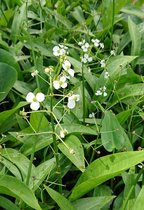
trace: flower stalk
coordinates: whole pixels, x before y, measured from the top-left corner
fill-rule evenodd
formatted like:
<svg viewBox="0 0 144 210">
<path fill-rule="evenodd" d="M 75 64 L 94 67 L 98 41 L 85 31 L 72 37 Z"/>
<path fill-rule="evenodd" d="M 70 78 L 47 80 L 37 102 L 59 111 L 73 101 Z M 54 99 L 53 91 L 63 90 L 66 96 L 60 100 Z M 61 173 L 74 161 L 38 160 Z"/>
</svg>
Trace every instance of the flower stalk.
<svg viewBox="0 0 144 210">
<path fill-rule="evenodd" d="M 53 109 L 53 79 L 51 74 L 50 76 L 50 115 L 51 119 L 52 131 L 53 144 L 54 154 L 56 161 L 56 172 L 58 175 L 58 176 L 59 192 L 62 193 L 62 183 L 61 170 L 59 160 L 59 156 L 57 142 L 55 128 L 54 122 Z"/>
</svg>

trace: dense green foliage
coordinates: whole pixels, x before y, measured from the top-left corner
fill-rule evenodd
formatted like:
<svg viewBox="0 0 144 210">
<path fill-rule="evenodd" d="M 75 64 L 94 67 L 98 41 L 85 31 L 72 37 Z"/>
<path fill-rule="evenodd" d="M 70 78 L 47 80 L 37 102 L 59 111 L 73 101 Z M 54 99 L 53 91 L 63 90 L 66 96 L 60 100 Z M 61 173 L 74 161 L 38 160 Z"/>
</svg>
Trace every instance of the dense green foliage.
<svg viewBox="0 0 144 210">
<path fill-rule="evenodd" d="M 141 210 L 144 203 L 144 176 L 143 172 L 144 150 L 144 128 L 143 124 L 144 116 L 144 15 L 144 7 L 143 0 L 136 1 L 126 0 L 75 0 L 2 0 L 0 5 L 0 129 L 0 209 L 13 210 L 21 209 L 26 210 L 34 209 L 39 210 L 94 210 L 130 210 Z"/>
</svg>

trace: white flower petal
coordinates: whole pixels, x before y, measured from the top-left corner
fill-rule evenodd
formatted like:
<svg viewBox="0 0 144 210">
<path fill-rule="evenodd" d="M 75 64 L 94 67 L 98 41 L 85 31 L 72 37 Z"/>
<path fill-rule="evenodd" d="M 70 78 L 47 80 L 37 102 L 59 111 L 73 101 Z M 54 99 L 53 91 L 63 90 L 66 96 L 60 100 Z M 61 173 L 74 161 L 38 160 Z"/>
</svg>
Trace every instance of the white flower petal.
<svg viewBox="0 0 144 210">
<path fill-rule="evenodd" d="M 37 93 L 36 96 L 37 101 L 40 102 L 44 101 L 45 97 L 45 95 L 44 94 L 40 92 L 41 93 Z"/>
<path fill-rule="evenodd" d="M 107 95 L 106 91 L 105 93 L 104 91 L 103 96 L 106 97 Z"/>
<path fill-rule="evenodd" d="M 60 87 L 60 82 L 58 80 L 54 80 L 56 81 L 53 81 L 53 86 L 57 91 Z"/>
<path fill-rule="evenodd" d="M 65 60 L 63 64 L 62 65 L 62 66 L 64 69 L 65 70 L 69 69 L 71 67 L 71 63 L 67 60 Z"/>
<path fill-rule="evenodd" d="M 75 101 L 73 100 L 69 100 L 67 106 L 69 109 L 73 109 L 75 106 Z"/>
<path fill-rule="evenodd" d="M 29 92 L 26 97 L 26 101 L 30 103 L 34 101 L 33 100 L 35 97 L 35 95 L 31 92 Z"/>
<path fill-rule="evenodd" d="M 41 104 L 37 101 L 38 102 L 33 102 L 30 104 L 30 108 L 35 111 L 39 109 L 40 105 Z"/>
<path fill-rule="evenodd" d="M 66 76 L 62 76 L 61 78 L 60 76 L 60 82 L 65 82 L 66 80 Z"/>
<path fill-rule="evenodd" d="M 67 71 L 71 77 L 74 77 L 74 73 L 75 73 L 73 69 L 68 69 Z"/>
<path fill-rule="evenodd" d="M 62 88 L 66 88 L 67 87 L 67 83 L 65 82 L 61 84 L 61 86 Z"/>
</svg>

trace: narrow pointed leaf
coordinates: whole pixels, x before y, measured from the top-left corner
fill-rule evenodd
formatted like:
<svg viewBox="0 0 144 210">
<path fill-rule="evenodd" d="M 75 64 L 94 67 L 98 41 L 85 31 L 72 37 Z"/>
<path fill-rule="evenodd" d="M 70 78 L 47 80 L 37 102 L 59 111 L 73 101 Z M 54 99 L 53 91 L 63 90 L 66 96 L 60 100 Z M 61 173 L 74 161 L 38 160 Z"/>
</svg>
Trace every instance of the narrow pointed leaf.
<svg viewBox="0 0 144 210">
<path fill-rule="evenodd" d="M 144 151 L 140 151 L 136 152 L 131 151 L 129 152 L 124 152 L 108 155 L 98 159 L 91 163 L 87 168 L 83 174 L 82 174 L 73 190 L 71 196 L 70 195 L 70 200 L 75 200 L 88 192 L 97 186 L 110 179 L 113 177 L 120 175 L 121 173 L 122 172 L 143 161 L 144 159 Z"/>
<path fill-rule="evenodd" d="M 82 145 L 80 141 L 76 136 L 72 135 L 68 136 L 64 142 L 65 143 L 60 143 L 58 146 L 61 151 L 77 168 L 83 172 L 85 168 L 84 155 L 84 153 Z"/>
<path fill-rule="evenodd" d="M 13 197 L 21 199 L 21 200 L 34 209 L 41 210 L 41 207 L 40 207 L 36 198 L 32 191 L 23 183 L 14 177 L 7 175 L 1 175 L 0 178 L 0 192 L 5 194 L 13 196 Z"/>
<path fill-rule="evenodd" d="M 62 210 L 78 210 L 70 203 L 71 202 L 67 200 L 64 196 L 52 189 L 46 186 L 45 187 L 45 188 L 51 197 L 58 205 L 61 209 Z"/>
</svg>

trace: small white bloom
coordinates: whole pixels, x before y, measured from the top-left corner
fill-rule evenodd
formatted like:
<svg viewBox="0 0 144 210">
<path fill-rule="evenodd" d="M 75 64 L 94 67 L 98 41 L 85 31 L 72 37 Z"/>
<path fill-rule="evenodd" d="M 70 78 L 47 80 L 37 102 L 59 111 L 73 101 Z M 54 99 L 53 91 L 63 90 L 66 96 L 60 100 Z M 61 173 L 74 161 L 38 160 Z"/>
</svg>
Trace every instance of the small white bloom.
<svg viewBox="0 0 144 210">
<path fill-rule="evenodd" d="M 94 112 L 93 112 L 89 114 L 89 118 L 94 118 L 95 116 Z"/>
<path fill-rule="evenodd" d="M 44 101 L 45 97 L 43 93 L 38 93 L 35 95 L 31 92 L 29 92 L 26 97 L 26 101 L 30 103 L 30 108 L 33 110 L 38 110 L 40 107 L 40 102 Z"/>
<path fill-rule="evenodd" d="M 117 53 L 113 50 L 111 50 L 110 53 L 111 55 L 115 56 L 116 54 Z"/>
<path fill-rule="evenodd" d="M 105 60 L 101 60 L 100 63 L 101 67 L 105 67 L 106 65 Z"/>
<path fill-rule="evenodd" d="M 68 131 L 66 129 L 62 129 L 60 132 L 60 137 L 63 138 L 67 135 Z"/>
<path fill-rule="evenodd" d="M 33 77 L 37 76 L 39 72 L 37 71 L 39 70 L 35 70 L 35 71 L 31 73 L 32 78 Z"/>
<path fill-rule="evenodd" d="M 67 71 L 71 77 L 74 77 L 74 73 L 75 73 L 73 69 L 68 69 Z"/>
<path fill-rule="evenodd" d="M 100 48 L 104 49 L 104 45 L 105 44 L 101 43 L 99 44 Z"/>
<path fill-rule="evenodd" d="M 71 65 L 71 64 L 68 60 L 64 60 L 63 64 L 62 65 L 63 69 L 66 70 L 70 69 Z"/>
<path fill-rule="evenodd" d="M 67 49 L 69 49 L 65 46 L 60 44 L 59 45 L 54 47 L 53 50 L 53 55 L 58 57 L 61 56 L 68 54 L 67 53 Z"/>
<path fill-rule="evenodd" d="M 66 88 L 67 87 L 66 76 L 62 76 L 62 78 L 61 76 L 59 80 L 54 80 L 53 83 L 53 87 L 57 90 L 61 88 Z"/>
<path fill-rule="evenodd" d="M 83 51 L 83 52 L 87 52 L 89 47 L 89 43 L 86 42 L 85 44 L 81 46 L 81 47 Z"/>
<path fill-rule="evenodd" d="M 95 95 L 100 96 L 98 95 L 102 95 L 102 91 L 101 90 L 97 90 L 95 94 Z"/>
<path fill-rule="evenodd" d="M 99 47 L 100 43 L 100 40 L 96 39 L 92 39 L 92 43 L 93 42 L 95 47 Z"/>
<path fill-rule="evenodd" d="M 84 45 L 86 41 L 85 40 L 83 40 L 79 42 L 78 41 L 78 45 L 82 46 L 83 45 Z"/>
<path fill-rule="evenodd" d="M 95 95 L 99 96 L 102 95 L 105 97 L 107 96 L 106 87 L 104 86 L 100 88 L 98 88 L 100 89 L 96 91 Z"/>
<path fill-rule="evenodd" d="M 104 78 L 107 79 L 109 78 L 109 74 L 106 70 L 106 72 L 104 72 Z"/>
<path fill-rule="evenodd" d="M 81 57 L 81 62 L 85 63 L 90 62 L 93 60 L 91 56 L 90 58 L 89 55 L 85 53 L 83 57 Z"/>
<path fill-rule="evenodd" d="M 53 55 L 56 56 L 60 56 L 61 52 L 60 51 L 60 47 L 59 46 L 55 46 L 53 49 Z"/>
<path fill-rule="evenodd" d="M 68 105 L 67 103 L 68 108 L 73 109 L 75 106 L 77 101 L 78 102 L 80 99 L 80 95 L 76 94 L 74 94 L 69 97 L 68 98 Z"/>
</svg>

